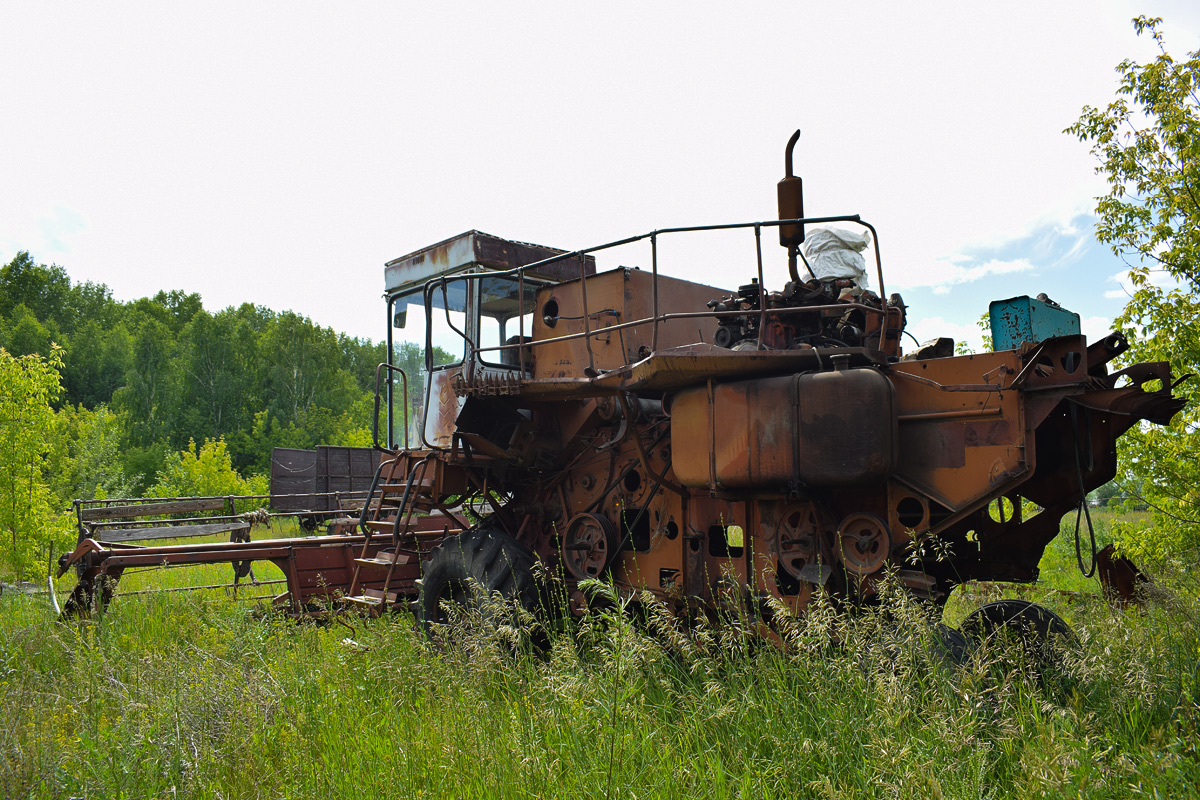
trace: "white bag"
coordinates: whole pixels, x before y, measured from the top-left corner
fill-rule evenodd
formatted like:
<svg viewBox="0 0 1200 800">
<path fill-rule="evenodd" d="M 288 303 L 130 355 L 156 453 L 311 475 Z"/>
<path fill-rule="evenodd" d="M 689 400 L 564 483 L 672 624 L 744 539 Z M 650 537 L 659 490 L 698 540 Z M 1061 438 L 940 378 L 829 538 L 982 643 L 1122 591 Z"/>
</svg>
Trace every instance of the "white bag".
<svg viewBox="0 0 1200 800">
<path fill-rule="evenodd" d="M 868 283 L 864 257 L 860 254 L 870 243 L 870 234 L 867 230 L 859 233 L 833 228 L 817 228 L 808 230 L 803 248 L 804 256 L 811 271 L 818 280 L 826 281 L 844 278 L 852 279 L 860 290 L 868 288 Z"/>
</svg>

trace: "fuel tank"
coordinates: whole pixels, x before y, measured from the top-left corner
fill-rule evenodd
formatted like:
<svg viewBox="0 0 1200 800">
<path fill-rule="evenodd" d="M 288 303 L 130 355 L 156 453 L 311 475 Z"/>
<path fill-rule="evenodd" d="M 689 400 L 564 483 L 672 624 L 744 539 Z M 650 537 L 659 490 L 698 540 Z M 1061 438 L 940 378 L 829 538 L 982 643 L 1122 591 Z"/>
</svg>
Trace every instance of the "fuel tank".
<svg viewBox="0 0 1200 800">
<path fill-rule="evenodd" d="M 889 380 L 875 368 L 853 368 L 700 386 L 679 392 L 670 404 L 673 469 L 679 482 L 691 488 L 785 490 L 806 486 L 854 486 L 886 480 L 895 470 L 897 462 L 897 419 L 894 388 Z"/>
</svg>

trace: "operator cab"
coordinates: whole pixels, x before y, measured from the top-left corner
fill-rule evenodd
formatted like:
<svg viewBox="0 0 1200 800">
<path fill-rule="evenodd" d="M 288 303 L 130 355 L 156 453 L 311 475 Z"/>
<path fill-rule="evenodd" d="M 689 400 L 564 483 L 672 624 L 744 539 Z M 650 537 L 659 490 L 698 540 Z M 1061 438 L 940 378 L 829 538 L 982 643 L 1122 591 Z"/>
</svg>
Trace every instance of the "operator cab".
<svg viewBox="0 0 1200 800">
<path fill-rule="evenodd" d="M 385 294 L 388 324 L 387 346 L 389 363 L 405 369 L 410 383 L 406 400 L 397 380 L 388 379 L 387 446 L 448 446 L 462 398 L 454 402 L 454 381 L 464 376 L 474 380 L 505 382 L 528 374 L 533 368 L 529 349 L 517 347 L 532 337 L 535 294 L 544 286 L 580 277 L 580 262 L 577 257 L 560 260 L 519 276 L 508 271 L 566 253 L 560 249 L 508 240 L 472 230 L 390 261 L 385 264 Z M 595 260 L 589 256 L 583 262 L 582 274 L 595 274 Z M 406 409 L 410 424 L 405 432 L 403 423 Z"/>
</svg>

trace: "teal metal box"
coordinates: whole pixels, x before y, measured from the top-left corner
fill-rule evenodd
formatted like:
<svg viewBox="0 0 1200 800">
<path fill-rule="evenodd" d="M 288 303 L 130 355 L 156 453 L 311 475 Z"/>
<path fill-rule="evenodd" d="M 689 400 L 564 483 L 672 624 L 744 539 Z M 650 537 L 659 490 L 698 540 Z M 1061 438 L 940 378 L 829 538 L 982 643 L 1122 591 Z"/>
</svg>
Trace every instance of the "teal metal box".
<svg viewBox="0 0 1200 800">
<path fill-rule="evenodd" d="M 1080 316 L 1063 308 L 1050 299 L 1035 299 L 1028 296 L 1020 296 L 1004 300 L 993 301 L 989 307 L 990 324 L 994 351 L 1014 349 L 1027 342 L 1036 343 L 1048 338 L 1081 334 Z"/>
</svg>

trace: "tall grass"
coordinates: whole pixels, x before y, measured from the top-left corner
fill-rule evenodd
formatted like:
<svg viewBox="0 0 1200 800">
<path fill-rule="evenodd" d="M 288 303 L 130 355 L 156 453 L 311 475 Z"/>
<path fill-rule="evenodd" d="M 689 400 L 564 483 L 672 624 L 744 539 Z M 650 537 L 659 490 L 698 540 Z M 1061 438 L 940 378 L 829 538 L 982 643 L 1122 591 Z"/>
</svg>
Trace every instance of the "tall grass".
<svg viewBox="0 0 1200 800">
<path fill-rule="evenodd" d="M 250 611 L 219 594 L 120 597 L 104 616 L 60 624 L 33 598 L 0 596 L 0 794 L 4 797 L 350 797 L 887 797 L 1194 796 L 1200 793 L 1200 637 L 1196 594 L 1163 590 L 1144 609 L 1114 609 L 1096 597 L 1046 596 L 1079 633 L 1079 646 L 1065 653 L 1052 681 L 1025 668 L 1006 642 L 982 648 L 959 666 L 946 656 L 926 612 L 898 593 L 882 608 L 849 618 L 824 605 L 804 619 L 776 619 L 783 646 L 765 644 L 745 622 L 686 629 L 654 602 L 642 602 L 637 613 L 605 612 L 555 635 L 542 654 L 515 647 L 510 615 L 486 614 L 457 623 L 431 644 L 402 616 L 368 621 L 346 616 L 318 626 Z"/>
</svg>

